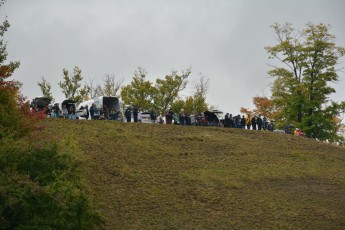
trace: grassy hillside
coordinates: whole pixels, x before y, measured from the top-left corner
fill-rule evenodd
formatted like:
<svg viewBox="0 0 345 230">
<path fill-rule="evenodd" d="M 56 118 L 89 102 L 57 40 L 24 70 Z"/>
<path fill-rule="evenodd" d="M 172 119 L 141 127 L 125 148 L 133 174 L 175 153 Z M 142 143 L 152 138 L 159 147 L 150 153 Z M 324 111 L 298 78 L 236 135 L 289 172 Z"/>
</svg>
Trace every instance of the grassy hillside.
<svg viewBox="0 0 345 230">
<path fill-rule="evenodd" d="M 194 127 L 123 123 L 108 121 L 97 121 L 50 119 L 45 122 L 44 135 L 39 138 L 58 140 L 70 135 L 77 141 L 83 160 L 83 173 L 95 203 L 107 220 L 107 229 L 345 229 L 345 148 L 330 145 L 312 140 L 279 133 L 208 127 Z"/>
</svg>

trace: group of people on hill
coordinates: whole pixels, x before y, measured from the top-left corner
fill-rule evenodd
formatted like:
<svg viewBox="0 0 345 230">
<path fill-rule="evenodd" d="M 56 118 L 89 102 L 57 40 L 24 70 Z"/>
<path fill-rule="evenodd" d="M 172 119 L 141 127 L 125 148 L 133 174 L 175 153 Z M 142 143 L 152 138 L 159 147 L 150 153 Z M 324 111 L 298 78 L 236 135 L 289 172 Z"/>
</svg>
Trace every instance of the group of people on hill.
<svg viewBox="0 0 345 230">
<path fill-rule="evenodd" d="M 90 117 L 93 120 L 122 120 L 122 112 L 118 111 L 115 111 L 114 107 L 109 110 L 104 104 L 103 107 L 99 108 L 94 104 L 92 104 L 89 110 L 87 105 L 80 108 L 81 110 L 85 109 L 87 113 L 88 114 L 84 117 L 87 119 Z"/>
<path fill-rule="evenodd" d="M 191 119 L 189 115 L 185 113 L 183 109 L 181 110 L 179 114 L 175 114 L 173 110 L 170 107 L 165 114 L 164 116 L 161 111 L 158 115 L 154 109 L 151 109 L 150 114 L 151 123 L 156 124 L 154 123 L 163 124 L 163 123 L 170 124 L 191 125 L 192 125 Z M 133 121 L 136 122 L 141 122 L 142 118 L 141 117 L 141 112 L 139 108 L 138 107 L 134 107 L 132 113 L 131 107 L 127 107 L 124 113 L 127 122 L 131 122 L 132 120 L 132 114 L 133 116 Z"/>
<path fill-rule="evenodd" d="M 274 123 L 268 120 L 264 115 L 262 118 L 261 114 L 252 117 L 250 114 L 233 116 L 232 114 L 226 113 L 224 119 L 217 119 L 210 121 L 206 115 L 202 113 L 197 113 L 193 116 L 185 112 L 182 108 L 179 113 L 175 113 L 170 107 L 163 116 L 161 111 L 158 115 L 153 108 L 150 112 L 150 118 L 152 123 L 165 124 L 193 125 L 200 126 L 223 126 L 227 128 L 239 128 L 251 130 L 266 130 L 273 131 L 274 127 Z M 123 120 L 123 116 L 122 112 L 113 109 L 108 110 L 106 106 L 99 108 L 93 103 L 89 109 L 88 106 L 82 107 L 79 109 L 85 109 L 87 113 L 84 117 L 88 119 L 90 116 L 92 120 L 104 119 L 111 120 Z M 56 117 L 60 117 L 72 119 L 77 119 L 76 115 L 75 106 L 70 106 L 62 105 L 62 110 L 60 109 L 58 104 L 56 102 L 51 108 L 49 112 L 50 117 L 54 118 Z M 140 108 L 135 106 L 133 109 L 131 107 L 127 107 L 124 113 L 125 121 L 130 122 L 132 121 L 132 116 L 134 122 L 141 122 L 141 113 Z M 295 130 L 296 135 L 302 135 L 300 130 Z"/>
<path fill-rule="evenodd" d="M 56 102 L 51 108 L 47 107 L 46 114 L 53 118 L 64 118 L 73 119 L 77 119 L 75 111 L 75 107 L 73 106 L 68 106 L 65 104 L 62 105 L 62 111 L 60 108 L 58 104 Z"/>
<path fill-rule="evenodd" d="M 227 113 L 225 116 L 224 123 L 224 127 L 239 128 L 245 129 L 251 130 L 249 129 L 256 130 L 266 130 L 273 131 L 274 127 L 274 125 L 273 121 L 268 121 L 268 120 L 264 115 L 262 118 L 261 114 L 253 116 L 249 114 L 245 115 L 242 115 L 242 117 L 239 115 L 233 117 L 232 114 Z"/>
<path fill-rule="evenodd" d="M 265 130 L 274 131 L 274 121 L 268 121 L 268 119 L 260 114 L 256 116 L 252 116 L 249 114 L 241 117 L 240 115 L 234 116 L 231 114 L 227 113 L 224 118 L 219 120 L 216 116 L 215 120 L 211 120 L 203 113 L 196 113 L 193 117 L 184 111 L 182 108 L 179 113 L 175 113 L 170 107 L 163 116 L 162 111 L 158 115 L 153 108 L 150 112 L 150 118 L 152 123 L 157 123 L 164 124 L 162 123 L 171 124 L 185 125 L 208 126 L 210 125 L 215 126 L 223 126 L 229 128 L 237 128 L 257 130 Z M 141 118 L 140 117 L 140 110 L 136 107 L 133 108 L 133 114 L 131 110 L 131 107 L 127 107 L 124 114 L 127 122 L 131 122 L 133 117 L 134 122 L 140 122 Z"/>
</svg>

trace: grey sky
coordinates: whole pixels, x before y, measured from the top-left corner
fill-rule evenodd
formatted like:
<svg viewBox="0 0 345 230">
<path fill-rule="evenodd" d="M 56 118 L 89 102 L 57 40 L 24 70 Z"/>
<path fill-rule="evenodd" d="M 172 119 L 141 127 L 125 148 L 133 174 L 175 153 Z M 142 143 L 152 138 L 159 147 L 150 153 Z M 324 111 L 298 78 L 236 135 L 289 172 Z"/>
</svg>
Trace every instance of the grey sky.
<svg viewBox="0 0 345 230">
<path fill-rule="evenodd" d="M 270 96 L 269 82 L 273 79 L 267 79 L 268 61 L 264 47 L 276 45 L 270 25 L 276 22 L 280 23 L 291 22 L 295 28 L 303 29 L 305 24 L 309 22 L 316 24 L 322 22 L 333 26 L 331 32 L 337 37 L 337 45 L 345 47 L 345 0 L 340 0 L 210 0 L 75 0 L 9 0 L 0 8 L 1 22 L 7 15 L 11 26 L 5 37 L 8 42 L 8 60 L 19 60 L 22 64 L 13 77 L 24 84 L 22 93 L 31 99 L 41 94 L 37 83 L 43 75 L 52 85 L 53 95 L 58 102 L 64 98 L 57 83 L 62 80 L 62 68 L 72 71 L 75 65 L 81 68 L 85 82 L 95 78 L 95 83 L 101 81 L 105 74 L 113 74 L 118 78 L 124 78 L 127 85 L 138 66 L 147 69 L 149 80 L 153 81 L 157 78 L 162 78 L 173 70 L 181 70 L 191 66 L 192 72 L 189 81 L 198 80 L 200 72 L 210 79 L 210 88 L 207 98 L 207 102 L 226 112 L 237 114 L 241 106 L 253 108 L 252 97 L 258 95 Z M 337 101 L 345 99 L 345 73 L 338 73 L 343 80 L 335 86 L 338 92 L 331 98 Z M 182 92 L 186 96 L 190 94 L 190 88 Z"/>
</svg>

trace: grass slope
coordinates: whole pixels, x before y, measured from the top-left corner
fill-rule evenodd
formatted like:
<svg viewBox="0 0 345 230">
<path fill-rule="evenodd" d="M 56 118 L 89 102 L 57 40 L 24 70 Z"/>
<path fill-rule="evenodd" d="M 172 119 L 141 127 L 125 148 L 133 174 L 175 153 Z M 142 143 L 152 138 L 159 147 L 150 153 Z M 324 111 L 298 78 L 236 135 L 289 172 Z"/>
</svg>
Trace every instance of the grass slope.
<svg viewBox="0 0 345 230">
<path fill-rule="evenodd" d="M 107 221 L 106 229 L 292 229 L 345 229 L 345 148 L 334 146 L 308 139 L 278 133 L 207 127 L 194 127 L 125 123 L 106 121 L 97 121 L 50 119 L 45 122 L 44 137 L 58 140 L 66 136 L 73 136 L 77 142 L 84 158 L 83 172 L 94 201 Z"/>
</svg>

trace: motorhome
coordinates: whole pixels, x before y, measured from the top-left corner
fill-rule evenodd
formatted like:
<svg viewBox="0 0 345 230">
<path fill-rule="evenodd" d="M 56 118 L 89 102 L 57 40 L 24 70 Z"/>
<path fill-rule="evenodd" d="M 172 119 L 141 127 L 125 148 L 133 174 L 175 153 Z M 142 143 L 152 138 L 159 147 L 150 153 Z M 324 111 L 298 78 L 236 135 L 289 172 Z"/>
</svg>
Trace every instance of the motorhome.
<svg viewBox="0 0 345 230">
<path fill-rule="evenodd" d="M 77 109 L 76 112 L 76 116 L 80 118 L 90 119 L 89 112 L 90 108 L 93 104 L 95 105 L 97 109 L 106 108 L 107 114 L 105 115 L 105 119 L 122 120 L 122 104 L 120 100 L 116 97 L 108 96 L 100 96 L 83 102 L 79 104 Z M 115 115 L 116 116 L 111 116 L 112 111 Z"/>
</svg>

